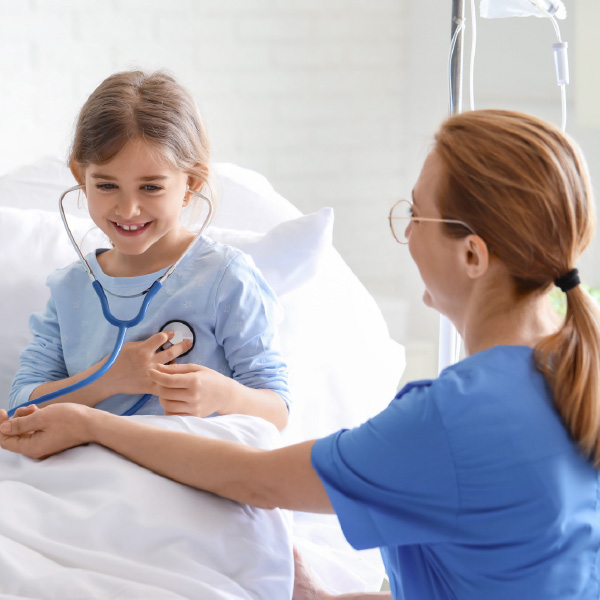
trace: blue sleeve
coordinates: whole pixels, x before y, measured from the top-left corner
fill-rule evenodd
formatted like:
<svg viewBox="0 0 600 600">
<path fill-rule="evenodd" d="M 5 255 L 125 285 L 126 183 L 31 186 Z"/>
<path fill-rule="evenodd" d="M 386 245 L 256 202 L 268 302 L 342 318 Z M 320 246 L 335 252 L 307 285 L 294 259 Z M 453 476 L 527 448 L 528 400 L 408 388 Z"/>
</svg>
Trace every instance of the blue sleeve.
<svg viewBox="0 0 600 600">
<path fill-rule="evenodd" d="M 235 380 L 251 388 L 273 390 L 281 396 L 289 409 L 290 399 L 288 387 L 288 368 L 281 354 L 277 326 L 281 309 L 277 299 L 259 271 L 240 253 L 229 264 L 218 287 L 215 306 L 217 318 L 215 332 L 217 341 L 223 348 Z"/>
<path fill-rule="evenodd" d="M 64 359 L 58 317 L 53 299 L 51 297 L 44 313 L 35 313 L 30 317 L 29 326 L 34 339 L 20 354 L 20 367 L 12 383 L 9 400 L 9 408 L 15 408 L 28 401 L 32 392 L 43 383 L 63 379 L 69 376 L 67 370 Z"/>
<path fill-rule="evenodd" d="M 357 428 L 338 432 L 316 442 L 312 452 L 312 463 L 324 485 L 349 543 L 357 549 L 449 541 L 454 536 L 459 510 L 459 496 L 456 472 L 440 415 L 427 387 L 417 386 L 396 397 L 384 411 Z"/>
</svg>

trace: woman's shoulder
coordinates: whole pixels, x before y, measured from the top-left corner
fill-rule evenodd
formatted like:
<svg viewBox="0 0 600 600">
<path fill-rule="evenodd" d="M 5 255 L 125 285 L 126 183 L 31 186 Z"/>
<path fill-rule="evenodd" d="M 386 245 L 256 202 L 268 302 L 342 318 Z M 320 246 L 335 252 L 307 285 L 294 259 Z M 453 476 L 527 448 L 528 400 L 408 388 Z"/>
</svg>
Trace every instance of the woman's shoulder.
<svg viewBox="0 0 600 600">
<path fill-rule="evenodd" d="M 554 412 L 551 393 L 544 376 L 536 368 L 533 349 L 521 346 L 499 346 L 473 355 L 443 370 L 436 379 L 408 383 L 396 396 L 396 400 L 412 400 L 418 404 L 422 402 L 430 404 L 439 415 L 446 427 L 462 427 L 474 422 L 504 420 L 507 415 L 526 421 L 544 414 L 554 420 Z"/>
<path fill-rule="evenodd" d="M 473 394 L 479 394 L 488 390 L 498 389 L 498 385 L 504 381 L 516 386 L 530 384 L 532 377 L 536 380 L 536 372 L 533 352 L 532 348 L 520 346 L 499 346 L 478 353 L 464 359 L 444 369 L 436 379 L 431 379 L 408 382 L 400 391 L 397 397 L 409 394 L 436 396 L 443 398 L 450 398 L 456 394 L 467 397 Z"/>
<path fill-rule="evenodd" d="M 436 388 L 456 387 L 466 391 L 482 390 L 496 387 L 502 382 L 518 386 L 527 385 L 537 378 L 535 374 L 538 373 L 536 368 L 533 348 L 524 346 L 495 346 L 472 355 L 443 370 L 434 382 Z M 544 377 L 539 373 L 540 377 Z"/>
<path fill-rule="evenodd" d="M 446 428 L 464 431 L 475 427 L 481 432 L 487 432 L 488 441 L 509 430 L 514 434 L 519 430 L 523 436 L 531 436 L 533 431 L 552 432 L 554 436 L 564 437 L 562 424 L 554 406 L 552 393 L 545 376 L 536 368 L 534 349 L 523 346 L 498 346 L 473 355 L 443 371 L 437 379 L 432 382 L 427 392 L 439 412 Z"/>
</svg>

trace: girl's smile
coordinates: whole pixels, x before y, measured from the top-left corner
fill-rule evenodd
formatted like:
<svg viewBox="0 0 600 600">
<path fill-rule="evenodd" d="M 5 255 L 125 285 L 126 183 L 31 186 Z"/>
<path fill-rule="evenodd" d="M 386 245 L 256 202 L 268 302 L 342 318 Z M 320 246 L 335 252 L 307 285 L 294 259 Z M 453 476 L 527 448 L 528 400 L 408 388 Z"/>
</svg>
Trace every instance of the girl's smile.
<svg viewBox="0 0 600 600">
<path fill-rule="evenodd" d="M 151 221 L 144 223 L 131 223 L 115 222 L 113 221 L 112 223 L 115 228 L 118 234 L 123 235 L 129 236 L 134 237 L 132 236 L 140 235 L 151 225 Z"/>
</svg>

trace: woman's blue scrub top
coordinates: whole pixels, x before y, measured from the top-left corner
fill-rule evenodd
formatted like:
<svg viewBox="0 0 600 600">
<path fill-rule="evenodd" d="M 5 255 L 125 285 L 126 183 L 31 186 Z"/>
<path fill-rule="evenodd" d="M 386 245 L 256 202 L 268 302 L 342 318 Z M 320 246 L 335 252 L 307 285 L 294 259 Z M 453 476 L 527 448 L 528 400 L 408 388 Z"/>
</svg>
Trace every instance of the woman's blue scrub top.
<svg viewBox="0 0 600 600">
<path fill-rule="evenodd" d="M 444 370 L 437 380 L 408 384 L 383 412 L 355 429 L 341 431 L 314 443 L 312 462 L 324 484 L 348 541 L 357 549 L 380 547 L 394 598 L 410 600 L 450 599 L 471 600 L 497 600 L 596 599 L 600 596 L 598 560 L 600 535 L 598 471 L 579 453 L 553 405 L 552 395 L 543 375 L 536 370 L 531 347 L 503 346 L 480 352 Z"/>
</svg>

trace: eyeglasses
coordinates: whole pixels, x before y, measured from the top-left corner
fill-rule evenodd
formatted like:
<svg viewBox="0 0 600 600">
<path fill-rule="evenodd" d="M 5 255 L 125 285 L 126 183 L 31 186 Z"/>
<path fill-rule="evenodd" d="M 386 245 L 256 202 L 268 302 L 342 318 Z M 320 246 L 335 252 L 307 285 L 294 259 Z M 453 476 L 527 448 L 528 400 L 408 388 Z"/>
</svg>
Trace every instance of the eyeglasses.
<svg viewBox="0 0 600 600">
<path fill-rule="evenodd" d="M 396 241 L 401 244 L 408 244 L 408 240 L 406 233 L 409 225 L 412 221 L 421 222 L 436 222 L 453 224 L 462 226 L 468 230 L 472 235 L 477 235 L 471 227 L 462 221 L 451 219 L 417 217 L 413 216 L 413 206 L 410 201 L 402 199 L 396 202 L 391 209 L 388 217 L 391 231 Z"/>
</svg>

